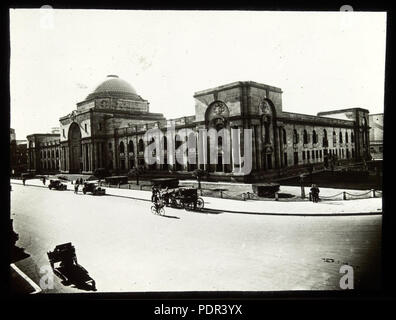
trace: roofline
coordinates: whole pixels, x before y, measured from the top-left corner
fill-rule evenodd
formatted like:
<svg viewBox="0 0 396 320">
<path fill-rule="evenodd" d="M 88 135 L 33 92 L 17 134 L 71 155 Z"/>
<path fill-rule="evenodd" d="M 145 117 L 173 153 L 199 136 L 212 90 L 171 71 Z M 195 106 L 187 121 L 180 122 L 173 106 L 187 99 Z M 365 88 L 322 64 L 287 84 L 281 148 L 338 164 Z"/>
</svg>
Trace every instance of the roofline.
<svg viewBox="0 0 396 320">
<path fill-rule="evenodd" d="M 276 92 L 281 93 L 283 92 L 281 88 L 276 87 L 252 81 L 236 81 L 238 82 L 234 82 L 219 86 L 212 88 L 199 91 L 195 92 L 193 97 L 201 96 L 202 95 L 209 94 L 214 92 L 233 88 L 237 87 L 246 86 L 254 87 L 268 90 Z"/>
<path fill-rule="evenodd" d="M 328 111 L 318 112 L 317 115 L 326 115 L 333 114 L 341 112 L 352 111 L 358 110 L 366 112 L 370 113 L 369 112 L 369 110 L 363 108 L 357 107 L 355 108 L 338 109 L 332 111 Z"/>
<path fill-rule="evenodd" d="M 28 135 L 25 137 L 40 136 L 59 136 L 60 138 L 60 132 L 59 134 L 45 133 L 34 133 L 29 135 Z"/>
</svg>

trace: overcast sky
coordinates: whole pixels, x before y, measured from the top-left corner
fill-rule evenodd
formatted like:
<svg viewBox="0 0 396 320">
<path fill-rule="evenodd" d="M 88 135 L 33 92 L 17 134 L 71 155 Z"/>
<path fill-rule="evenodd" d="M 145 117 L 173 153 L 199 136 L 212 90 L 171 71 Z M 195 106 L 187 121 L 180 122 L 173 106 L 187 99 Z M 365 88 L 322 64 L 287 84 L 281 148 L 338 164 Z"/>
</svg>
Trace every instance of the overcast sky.
<svg viewBox="0 0 396 320">
<path fill-rule="evenodd" d="M 311 114 L 337 108 L 360 107 L 369 109 L 371 113 L 383 112 L 386 23 L 386 13 L 328 12 L 324 13 L 302 12 L 265 12 L 141 11 L 99 10 L 38 10 L 11 9 L 10 13 L 11 65 L 10 79 L 11 91 L 11 127 L 15 128 L 17 139 L 24 139 L 28 134 L 49 132 L 51 127 L 59 126 L 59 118 L 71 112 L 109 74 L 116 74 L 130 83 L 142 97 L 150 102 L 150 111 L 163 113 L 167 118 L 194 115 L 193 92 L 237 81 L 254 81 L 279 87 L 283 90 L 283 111 Z"/>
</svg>

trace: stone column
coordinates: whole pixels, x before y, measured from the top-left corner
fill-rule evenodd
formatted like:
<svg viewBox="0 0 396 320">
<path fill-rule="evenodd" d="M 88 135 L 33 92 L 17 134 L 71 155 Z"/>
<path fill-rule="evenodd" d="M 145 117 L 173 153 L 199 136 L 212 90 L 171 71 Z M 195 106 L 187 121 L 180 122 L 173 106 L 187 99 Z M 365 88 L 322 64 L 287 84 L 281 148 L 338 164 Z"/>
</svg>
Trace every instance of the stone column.
<svg viewBox="0 0 396 320">
<path fill-rule="evenodd" d="M 274 168 L 280 168 L 279 161 L 280 163 L 280 151 L 281 153 L 280 147 L 278 131 L 276 123 L 276 120 L 274 124 L 273 123 L 274 141 L 274 146 L 275 164 Z"/>
</svg>

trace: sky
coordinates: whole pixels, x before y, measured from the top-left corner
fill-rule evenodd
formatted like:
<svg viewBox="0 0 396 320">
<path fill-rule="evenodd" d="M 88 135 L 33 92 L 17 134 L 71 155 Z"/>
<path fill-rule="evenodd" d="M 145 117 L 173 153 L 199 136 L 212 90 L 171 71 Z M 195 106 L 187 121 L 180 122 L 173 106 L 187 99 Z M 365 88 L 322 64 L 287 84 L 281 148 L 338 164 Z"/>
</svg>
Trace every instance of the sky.
<svg viewBox="0 0 396 320">
<path fill-rule="evenodd" d="M 51 128 L 59 125 L 59 118 L 69 113 L 110 74 L 115 74 L 130 83 L 141 97 L 150 102 L 150 111 L 163 113 L 167 119 L 185 116 L 194 115 L 194 92 L 237 81 L 253 81 L 279 87 L 283 90 L 283 111 L 311 114 L 340 108 L 359 107 L 366 108 L 372 113 L 383 113 L 386 36 L 386 13 L 357 12 L 207 11 L 159 11 L 35 9 L 10 9 L 10 22 L 11 59 L 10 63 L 11 125 L 16 131 L 17 139 L 25 139 L 28 134 L 50 132 Z"/>
</svg>

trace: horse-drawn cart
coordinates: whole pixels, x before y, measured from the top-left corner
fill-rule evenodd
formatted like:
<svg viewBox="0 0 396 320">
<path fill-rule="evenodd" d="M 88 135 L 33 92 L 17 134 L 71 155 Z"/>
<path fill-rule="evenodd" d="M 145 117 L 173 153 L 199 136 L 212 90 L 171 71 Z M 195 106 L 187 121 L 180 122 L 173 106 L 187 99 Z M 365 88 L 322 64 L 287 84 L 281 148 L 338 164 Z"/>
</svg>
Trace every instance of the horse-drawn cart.
<svg viewBox="0 0 396 320">
<path fill-rule="evenodd" d="M 179 188 L 168 192 L 163 196 L 168 206 L 179 208 L 183 208 L 189 210 L 202 210 L 204 206 L 204 200 L 200 197 L 198 197 L 197 188 Z"/>
</svg>

